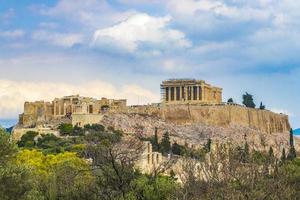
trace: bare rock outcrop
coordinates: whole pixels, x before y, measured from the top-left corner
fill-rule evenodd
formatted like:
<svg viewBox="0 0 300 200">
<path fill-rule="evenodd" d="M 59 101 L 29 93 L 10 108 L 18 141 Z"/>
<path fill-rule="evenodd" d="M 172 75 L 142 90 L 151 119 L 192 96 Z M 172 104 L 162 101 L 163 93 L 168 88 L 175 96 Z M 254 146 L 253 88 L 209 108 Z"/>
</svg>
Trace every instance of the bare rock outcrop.
<svg viewBox="0 0 300 200">
<path fill-rule="evenodd" d="M 170 137 L 173 142 L 175 141 L 180 144 L 187 144 L 195 148 L 203 146 L 210 137 L 213 141 L 224 142 L 229 142 L 233 144 L 243 146 L 246 140 L 252 149 L 263 151 L 268 151 L 271 146 L 274 150 L 275 154 L 280 155 L 283 148 L 287 151 L 289 148 L 289 131 L 268 134 L 259 130 L 253 129 L 245 126 L 230 124 L 227 127 L 207 125 L 203 123 L 181 124 L 176 124 L 162 119 L 162 118 L 154 116 L 141 114 L 125 114 L 117 113 L 113 114 L 108 114 L 104 116 L 100 123 L 106 126 L 111 126 L 117 129 L 123 130 L 125 132 L 137 136 L 149 137 L 153 135 L 156 127 L 160 138 L 167 130 L 170 134 Z M 300 150 L 299 142 L 296 138 L 296 149 Z"/>
<path fill-rule="evenodd" d="M 247 108 L 243 106 L 235 105 L 210 105 L 206 106 L 200 105 L 186 105 L 166 106 L 162 111 L 162 118 L 169 122 L 177 124 L 195 124 L 202 123 L 208 125 L 222 127 L 241 126 L 246 127 L 263 132 L 268 133 L 279 133 L 286 132 L 290 130 L 290 126 L 287 115 L 274 113 L 270 111 L 257 109 Z"/>
</svg>

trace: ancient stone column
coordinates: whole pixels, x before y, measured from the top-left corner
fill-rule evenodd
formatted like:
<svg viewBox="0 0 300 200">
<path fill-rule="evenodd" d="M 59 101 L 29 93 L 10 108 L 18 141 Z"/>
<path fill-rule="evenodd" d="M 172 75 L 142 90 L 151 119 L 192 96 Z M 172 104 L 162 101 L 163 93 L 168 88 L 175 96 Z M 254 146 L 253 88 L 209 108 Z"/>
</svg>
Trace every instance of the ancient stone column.
<svg viewBox="0 0 300 200">
<path fill-rule="evenodd" d="M 202 99 L 202 90 L 201 86 L 198 86 L 199 93 L 199 97 L 198 100 L 201 101 Z"/>
<path fill-rule="evenodd" d="M 167 87 L 169 88 L 169 103 L 171 100 L 171 87 Z"/>
<path fill-rule="evenodd" d="M 174 101 L 177 101 L 177 99 L 176 96 L 177 98 L 176 94 L 177 96 L 176 85 L 174 88 Z"/>
<path fill-rule="evenodd" d="M 180 86 L 180 89 L 179 92 L 180 90 L 179 101 L 182 101 L 183 96 L 182 95 L 182 86 Z"/>
<path fill-rule="evenodd" d="M 61 115 L 61 105 L 59 103 L 58 108 L 58 112 L 59 110 L 58 115 Z"/>
<path fill-rule="evenodd" d="M 200 95 L 199 92 L 199 85 L 196 86 L 197 93 L 197 97 L 196 98 L 198 102 L 199 100 Z"/>
<path fill-rule="evenodd" d="M 202 88 L 203 100 L 206 101 L 207 100 L 206 97 L 205 86 L 202 86 Z"/>
<path fill-rule="evenodd" d="M 66 115 L 66 103 L 64 103 L 63 106 L 63 115 Z"/>
<path fill-rule="evenodd" d="M 165 87 L 164 90 L 164 96 L 165 94 L 164 99 L 166 103 L 167 101 L 168 99 L 169 101 L 168 96 L 167 90 L 169 90 L 167 88 L 169 87 Z"/>
<path fill-rule="evenodd" d="M 192 86 L 190 86 L 191 90 L 190 88 L 191 96 L 191 100 L 194 101 L 194 87 Z"/>
<path fill-rule="evenodd" d="M 57 114 L 56 111 L 56 102 L 54 100 L 53 104 L 54 108 L 54 112 L 53 115 L 55 116 Z"/>
</svg>

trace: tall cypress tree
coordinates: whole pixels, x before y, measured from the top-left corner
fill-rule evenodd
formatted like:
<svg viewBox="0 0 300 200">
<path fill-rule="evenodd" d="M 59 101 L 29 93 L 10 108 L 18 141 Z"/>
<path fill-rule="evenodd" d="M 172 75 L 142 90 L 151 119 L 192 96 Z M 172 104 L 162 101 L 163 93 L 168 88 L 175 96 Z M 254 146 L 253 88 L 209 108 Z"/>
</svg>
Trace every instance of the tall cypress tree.
<svg viewBox="0 0 300 200">
<path fill-rule="evenodd" d="M 286 159 L 286 155 L 285 148 L 283 148 L 282 151 L 281 159 L 281 163 L 284 163 Z"/>
<path fill-rule="evenodd" d="M 152 143 L 153 151 L 159 151 L 159 147 L 158 136 L 158 129 L 159 128 L 155 127 L 155 131 L 153 141 L 152 139 Z"/>
<path fill-rule="evenodd" d="M 249 146 L 247 142 L 245 142 L 245 145 L 243 150 L 242 148 L 241 161 L 243 163 L 247 163 L 249 160 L 250 153 L 249 148 Z"/>
<path fill-rule="evenodd" d="M 247 93 L 243 95 L 243 103 L 246 107 L 255 108 L 255 106 L 256 106 L 254 102 L 253 97 L 252 95 L 246 92 Z"/>
<path fill-rule="evenodd" d="M 269 150 L 268 154 L 268 158 L 269 164 L 272 164 L 275 160 L 274 152 L 272 147 L 270 147 Z"/>
<path fill-rule="evenodd" d="M 205 146 L 205 150 L 206 152 L 210 152 L 211 150 L 211 146 L 212 140 L 210 138 L 207 140 L 207 144 Z"/>
<path fill-rule="evenodd" d="M 290 146 L 293 147 L 294 147 L 294 140 L 293 135 L 293 131 L 294 130 L 290 129 Z"/>
<path fill-rule="evenodd" d="M 169 134 L 168 132 L 165 132 L 163 136 L 162 140 L 160 144 L 160 149 L 162 153 L 166 154 L 170 152 L 171 150 L 171 145 L 170 141 Z"/>
<path fill-rule="evenodd" d="M 296 152 L 294 145 L 293 131 L 294 130 L 290 129 L 290 148 L 287 158 L 289 160 L 293 160 L 297 157 Z"/>
</svg>

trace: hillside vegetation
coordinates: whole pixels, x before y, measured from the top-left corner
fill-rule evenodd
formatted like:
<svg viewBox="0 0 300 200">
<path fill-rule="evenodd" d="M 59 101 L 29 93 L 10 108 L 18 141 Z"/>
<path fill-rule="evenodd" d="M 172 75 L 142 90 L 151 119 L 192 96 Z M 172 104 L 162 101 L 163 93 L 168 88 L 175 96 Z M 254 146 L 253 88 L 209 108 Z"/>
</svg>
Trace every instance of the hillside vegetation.
<svg viewBox="0 0 300 200">
<path fill-rule="evenodd" d="M 136 152 L 140 141 L 126 139 L 123 132 L 97 125 L 81 127 L 60 126 L 61 131 L 67 136 L 59 138 L 53 135 L 43 135 L 37 138 L 37 133 L 29 132 L 16 144 L 11 141 L 9 135 L 4 131 L 0 130 L 0 199 L 5 200 L 17 199 L 36 200 L 56 199 L 63 200 L 78 199 L 95 200 L 99 199 L 134 200 L 140 200 L 145 199 L 150 200 L 183 199 L 190 200 L 195 199 L 297 199 L 300 195 L 300 159 L 288 158 L 284 155 L 280 160 L 276 158 L 271 149 L 266 153 L 255 151 L 250 153 L 247 145 L 231 152 L 228 158 L 227 167 L 222 171 L 214 170 L 217 165 L 227 159 L 222 158 L 222 152 L 218 156 L 219 160 L 215 160 L 211 166 L 211 178 L 207 181 L 200 180 L 194 172 L 193 163 L 202 158 L 193 155 L 183 146 L 171 144 L 167 135 L 158 144 L 163 152 L 170 151 L 180 156 L 185 162 L 185 166 L 180 174 L 176 174 L 172 171 L 168 174 L 164 172 L 157 172 L 147 175 L 142 174 L 134 168 L 134 163 L 137 158 Z M 181 184 L 177 180 L 177 176 L 185 181 Z M 227 175 L 220 178 L 219 173 Z M 209 151 L 208 145 L 206 149 L 203 153 Z"/>
</svg>

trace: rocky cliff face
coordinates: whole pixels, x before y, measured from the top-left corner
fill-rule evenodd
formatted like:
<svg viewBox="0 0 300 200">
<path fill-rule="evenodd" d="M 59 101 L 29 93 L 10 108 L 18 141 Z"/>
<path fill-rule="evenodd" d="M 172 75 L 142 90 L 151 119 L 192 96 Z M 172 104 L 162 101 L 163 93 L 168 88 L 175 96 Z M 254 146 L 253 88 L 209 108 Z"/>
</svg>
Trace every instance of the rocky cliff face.
<svg viewBox="0 0 300 200">
<path fill-rule="evenodd" d="M 105 115 L 100 123 L 106 126 L 112 126 L 125 132 L 137 136 L 142 136 L 146 137 L 153 136 L 155 128 L 158 128 L 158 134 L 160 138 L 164 132 L 169 131 L 171 140 L 183 145 L 186 143 L 190 146 L 197 148 L 198 147 L 202 147 L 210 137 L 213 141 L 224 142 L 229 142 L 235 145 L 244 145 L 245 141 L 246 141 L 252 149 L 263 151 L 268 151 L 271 145 L 273 148 L 275 153 L 279 156 L 281 155 L 282 148 L 289 149 L 289 134 L 287 131 L 281 132 L 266 133 L 262 131 L 253 129 L 249 127 L 235 124 L 227 122 L 224 126 L 216 126 L 199 123 L 184 123 L 176 123 L 169 122 L 174 120 L 174 118 L 165 120 L 159 117 L 142 114 L 122 114 L 109 114 Z M 299 142 L 297 139 L 296 144 L 296 148 L 300 150 Z M 182 116 L 178 116 L 179 119 Z"/>
<path fill-rule="evenodd" d="M 290 129 L 290 125 L 288 120 L 288 116 L 282 114 L 278 114 L 265 110 L 253 109 L 240 106 L 230 105 L 209 106 L 189 105 L 180 105 L 176 106 L 167 106 L 161 110 L 161 117 L 167 121 L 172 123 L 184 125 L 185 124 L 202 124 L 221 127 L 240 126 L 267 133 L 279 133 L 288 132 Z"/>
</svg>

